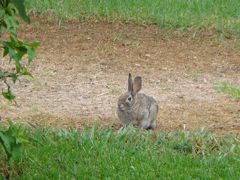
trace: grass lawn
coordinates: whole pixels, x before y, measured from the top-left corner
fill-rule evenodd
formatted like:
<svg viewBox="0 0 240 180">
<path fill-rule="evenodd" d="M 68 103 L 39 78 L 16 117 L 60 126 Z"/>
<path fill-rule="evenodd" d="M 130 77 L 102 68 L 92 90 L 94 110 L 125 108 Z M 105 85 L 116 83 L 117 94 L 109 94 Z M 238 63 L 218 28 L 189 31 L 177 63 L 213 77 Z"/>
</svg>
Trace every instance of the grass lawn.
<svg viewBox="0 0 240 180">
<path fill-rule="evenodd" d="M 52 13 L 61 19 L 90 20 L 117 21 L 121 21 L 132 22 L 141 24 L 152 23 L 156 24 L 164 28 L 181 29 L 192 28 L 196 29 L 207 28 L 213 28 L 217 31 L 226 34 L 227 36 L 232 35 L 238 35 L 240 31 L 240 1 L 236 0 L 227 1 L 225 0 L 217 0 L 213 1 L 205 0 L 143 0 L 99 0 L 61 0 L 61 2 L 52 0 L 28 0 L 26 3 L 28 10 L 41 13 Z"/>
<path fill-rule="evenodd" d="M 192 134 L 188 132 L 157 133 L 149 131 L 140 131 L 129 126 L 114 133 L 111 129 L 102 129 L 95 126 L 91 129 L 86 129 L 80 132 L 76 130 L 57 130 L 46 128 L 39 128 L 32 130 L 17 126 L 16 131 L 24 137 L 23 150 L 23 155 L 18 159 L 7 161 L 2 148 L 0 148 L 2 162 L 0 166 L 0 171 L 2 178 L 6 177 L 26 179 L 32 178 L 35 179 L 84 179 L 110 179 L 153 179 L 166 177 L 177 179 L 196 178 L 207 179 L 212 178 L 217 179 L 221 178 L 228 179 L 238 179 L 240 175 L 240 139 L 237 135 L 219 137 L 204 130 L 200 130 Z M 4 172 L 4 168 L 9 170 Z"/>
</svg>

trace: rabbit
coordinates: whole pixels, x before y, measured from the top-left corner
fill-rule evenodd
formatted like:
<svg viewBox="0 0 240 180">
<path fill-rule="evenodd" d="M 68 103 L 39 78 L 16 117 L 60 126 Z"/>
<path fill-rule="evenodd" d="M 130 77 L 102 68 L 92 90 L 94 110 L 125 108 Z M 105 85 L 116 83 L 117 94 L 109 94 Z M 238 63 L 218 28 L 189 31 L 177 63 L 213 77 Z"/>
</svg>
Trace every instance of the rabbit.
<svg viewBox="0 0 240 180">
<path fill-rule="evenodd" d="M 128 80 L 128 91 L 120 96 L 118 100 L 117 115 L 123 125 L 125 125 L 132 124 L 132 125 L 140 127 L 144 129 L 152 129 L 156 128 L 157 124 L 156 125 L 158 110 L 158 105 L 156 100 L 152 97 L 146 95 L 142 93 L 137 93 L 141 90 L 142 86 L 142 78 L 139 76 L 135 77 L 134 81 L 133 82 L 131 73 L 129 73 Z"/>
</svg>

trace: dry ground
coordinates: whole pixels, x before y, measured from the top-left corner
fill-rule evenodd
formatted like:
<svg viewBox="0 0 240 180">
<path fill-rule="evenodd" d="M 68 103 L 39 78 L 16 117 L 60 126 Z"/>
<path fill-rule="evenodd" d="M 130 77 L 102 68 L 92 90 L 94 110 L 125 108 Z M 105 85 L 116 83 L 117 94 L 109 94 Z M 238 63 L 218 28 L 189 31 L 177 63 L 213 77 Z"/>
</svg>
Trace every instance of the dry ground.
<svg viewBox="0 0 240 180">
<path fill-rule="evenodd" d="M 214 87 L 218 83 L 226 81 L 240 86 L 240 53 L 234 49 L 234 40 L 226 40 L 223 44 L 213 31 L 209 30 L 205 32 L 166 32 L 153 25 L 147 26 L 140 26 L 129 24 L 116 23 L 112 24 L 106 23 L 84 23 L 70 22 L 62 24 L 52 23 L 39 19 L 34 19 L 33 24 L 20 32 L 21 38 L 29 40 L 38 39 L 41 43 L 36 61 L 30 67 L 35 79 L 24 78 L 15 86 L 14 91 L 17 96 L 17 105 L 11 105 L 1 98 L 0 116 L 5 120 L 9 117 L 19 122 L 30 122 L 62 127 L 74 126 L 79 128 L 84 124 L 91 124 L 95 122 L 107 126 L 120 127 L 115 114 L 117 97 L 127 89 L 127 76 L 129 72 L 143 77 L 143 92 L 155 97 L 159 103 L 160 109 L 158 119 L 158 130 L 171 130 L 184 128 L 191 130 L 206 126 L 211 130 L 222 132 L 228 131 L 235 132 L 240 132 L 240 101 L 229 97 L 222 93 L 217 92 Z"/>
</svg>

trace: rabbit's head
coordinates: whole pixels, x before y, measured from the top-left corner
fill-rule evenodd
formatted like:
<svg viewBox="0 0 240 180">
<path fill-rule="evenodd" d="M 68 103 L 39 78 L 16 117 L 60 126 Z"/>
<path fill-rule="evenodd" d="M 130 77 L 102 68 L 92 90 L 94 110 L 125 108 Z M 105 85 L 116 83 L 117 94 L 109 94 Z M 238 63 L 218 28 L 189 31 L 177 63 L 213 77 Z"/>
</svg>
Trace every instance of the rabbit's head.
<svg viewBox="0 0 240 180">
<path fill-rule="evenodd" d="M 142 78 L 140 77 L 139 76 L 134 78 L 134 82 L 132 79 L 132 77 L 130 73 L 129 72 L 128 81 L 128 91 L 119 97 L 118 104 L 118 106 L 119 110 L 123 111 L 129 109 L 135 104 L 136 100 L 137 93 L 141 90 L 142 84 Z"/>
</svg>

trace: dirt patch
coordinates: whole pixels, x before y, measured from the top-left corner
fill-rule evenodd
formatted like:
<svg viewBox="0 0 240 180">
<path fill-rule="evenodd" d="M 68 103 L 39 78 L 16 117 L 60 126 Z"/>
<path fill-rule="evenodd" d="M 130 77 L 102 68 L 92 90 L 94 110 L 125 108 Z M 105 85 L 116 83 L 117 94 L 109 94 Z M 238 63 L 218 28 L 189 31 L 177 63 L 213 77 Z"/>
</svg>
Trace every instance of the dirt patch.
<svg viewBox="0 0 240 180">
<path fill-rule="evenodd" d="M 127 75 L 130 71 L 134 75 L 141 75 L 143 79 L 143 92 L 155 97 L 159 103 L 160 108 L 158 122 L 159 120 L 158 130 L 171 130 L 185 128 L 191 130 L 205 126 L 211 130 L 223 132 L 228 131 L 240 132 L 240 101 L 229 98 L 224 94 L 218 93 L 214 88 L 217 83 L 226 81 L 240 86 L 240 53 L 234 50 L 233 40 L 228 40 L 223 43 L 217 43 L 215 34 L 211 31 L 194 33 L 190 32 L 175 32 L 167 33 L 155 26 L 138 26 L 130 24 L 86 23 L 69 22 L 59 26 L 53 23 L 46 22 L 37 18 L 24 32 L 20 32 L 22 38 L 30 40 L 37 39 L 42 42 L 38 52 L 38 57 L 31 67 L 35 79 L 25 78 L 15 85 L 14 91 L 17 96 L 18 105 L 11 105 L 1 99 L 1 112 L 3 120 L 9 117 L 18 121 L 30 121 L 63 127 L 68 126 L 81 127 L 85 124 L 99 123 L 105 126 L 120 127 L 115 114 L 117 97 L 126 90 L 127 82 Z"/>
</svg>

